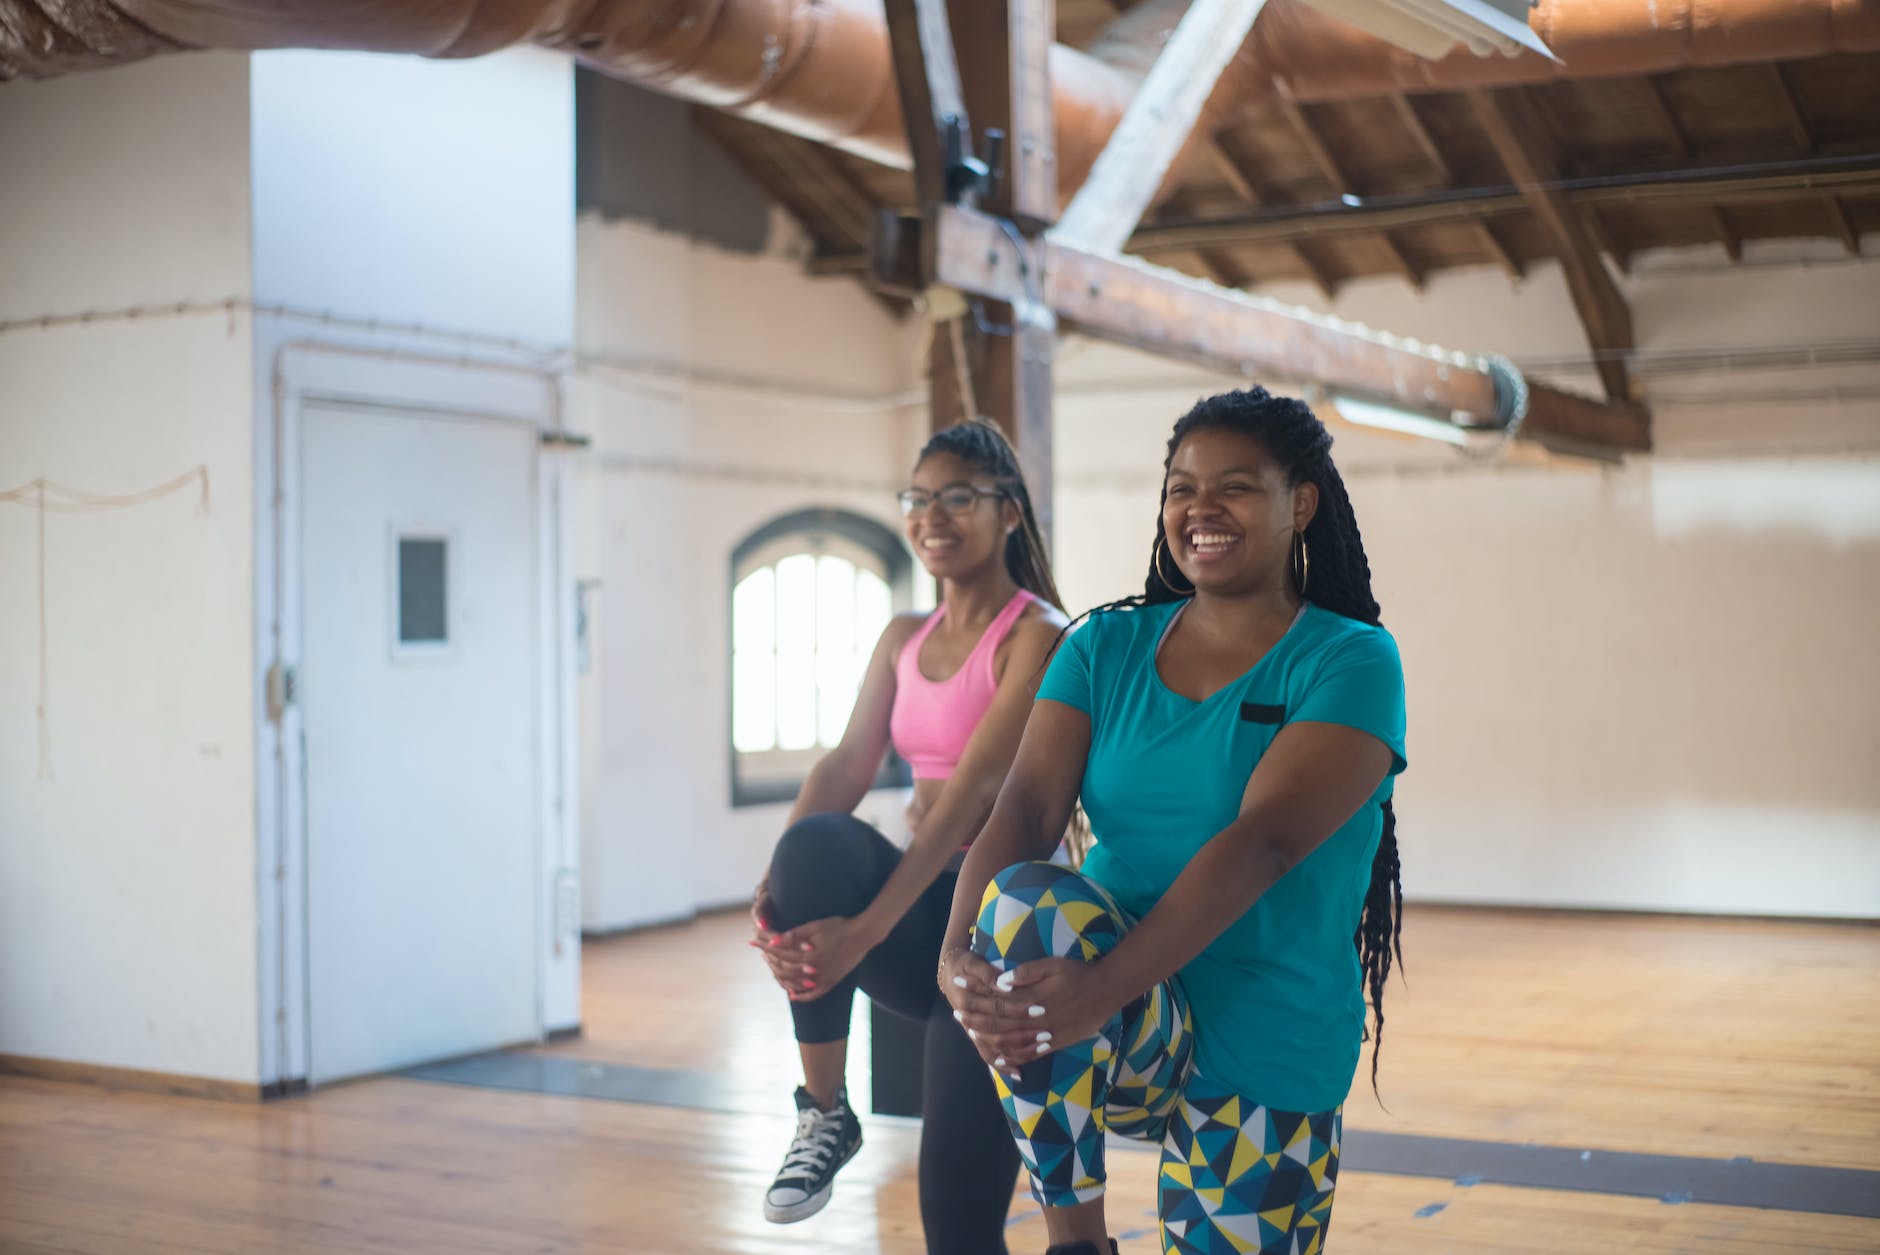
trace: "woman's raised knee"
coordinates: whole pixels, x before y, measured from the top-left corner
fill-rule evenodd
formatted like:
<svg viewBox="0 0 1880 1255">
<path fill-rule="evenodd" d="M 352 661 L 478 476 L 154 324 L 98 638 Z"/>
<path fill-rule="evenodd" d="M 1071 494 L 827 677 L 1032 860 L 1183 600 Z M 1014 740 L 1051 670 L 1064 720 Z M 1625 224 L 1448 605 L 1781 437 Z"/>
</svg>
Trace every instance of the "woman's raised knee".
<svg viewBox="0 0 1880 1255">
<path fill-rule="evenodd" d="M 1106 892 L 1076 872 L 1056 863 L 1040 861 L 1015 864 L 997 873 L 989 883 L 982 900 L 973 935 L 973 948 L 982 956 L 1009 966 L 1041 958 L 1064 957 L 1090 961 L 1111 950 L 1127 926 L 1121 911 Z"/>
<path fill-rule="evenodd" d="M 844 857 L 853 840 L 848 828 L 857 821 L 843 812 L 823 812 L 806 816 L 787 828 L 779 839 L 773 852 L 772 869 L 826 869 L 830 862 Z"/>
<path fill-rule="evenodd" d="M 872 847 L 882 842 L 881 836 L 850 815 L 840 812 L 825 812 L 807 816 L 790 826 L 779 839 L 771 861 L 768 884 L 773 907 L 782 928 L 835 915 L 851 915 L 865 908 L 879 886 L 878 852 Z"/>
</svg>

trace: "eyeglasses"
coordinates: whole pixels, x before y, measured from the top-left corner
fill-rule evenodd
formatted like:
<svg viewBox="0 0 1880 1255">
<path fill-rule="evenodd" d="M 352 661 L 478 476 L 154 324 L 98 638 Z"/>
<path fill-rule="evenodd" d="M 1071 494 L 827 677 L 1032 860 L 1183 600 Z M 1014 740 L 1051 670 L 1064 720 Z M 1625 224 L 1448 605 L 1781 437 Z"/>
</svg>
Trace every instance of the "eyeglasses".
<svg viewBox="0 0 1880 1255">
<path fill-rule="evenodd" d="M 934 494 L 918 489 L 906 489 L 897 493 L 897 500 L 904 516 L 910 517 L 926 512 L 936 503 L 948 514 L 961 514 L 973 509 L 980 498 L 1003 498 L 1007 494 L 1002 490 L 966 485 L 951 485 Z"/>
</svg>

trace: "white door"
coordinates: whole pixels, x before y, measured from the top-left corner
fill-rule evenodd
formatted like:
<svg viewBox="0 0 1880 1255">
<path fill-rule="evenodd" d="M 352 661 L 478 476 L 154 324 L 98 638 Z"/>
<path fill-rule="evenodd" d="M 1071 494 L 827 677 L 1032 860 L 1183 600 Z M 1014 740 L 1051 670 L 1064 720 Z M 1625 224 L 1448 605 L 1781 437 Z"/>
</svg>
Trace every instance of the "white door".
<svg viewBox="0 0 1880 1255">
<path fill-rule="evenodd" d="M 303 655 L 298 679 L 306 738 L 309 1080 L 318 1083 L 523 1041 L 539 1035 L 537 675 L 536 431 L 522 424 L 310 401 L 302 408 Z"/>
</svg>

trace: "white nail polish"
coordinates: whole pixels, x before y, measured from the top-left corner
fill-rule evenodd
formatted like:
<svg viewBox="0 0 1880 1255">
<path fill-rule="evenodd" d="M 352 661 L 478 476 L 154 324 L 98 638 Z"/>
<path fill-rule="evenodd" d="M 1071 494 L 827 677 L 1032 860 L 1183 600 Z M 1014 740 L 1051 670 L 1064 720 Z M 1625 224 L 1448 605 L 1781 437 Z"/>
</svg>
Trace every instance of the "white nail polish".
<svg viewBox="0 0 1880 1255">
<path fill-rule="evenodd" d="M 1000 975 L 995 982 L 996 986 L 1002 991 L 1011 992 L 1014 987 L 1015 973 L 1007 972 Z"/>
<path fill-rule="evenodd" d="M 1041 1017 L 1046 1013 L 1046 1009 L 1041 1005 L 1033 1004 L 1028 1009 L 1028 1015 L 1033 1018 Z"/>
<path fill-rule="evenodd" d="M 952 1013 L 954 1019 L 958 1022 L 963 1022 L 963 1012 L 959 1010 L 955 1009 Z"/>
<path fill-rule="evenodd" d="M 968 984 L 967 980 L 962 976 L 955 976 L 952 980 L 953 985 L 959 988 L 966 988 Z"/>
<path fill-rule="evenodd" d="M 1006 1061 L 1004 1057 L 1000 1056 L 995 1058 L 994 1065 L 996 1067 L 1003 1067 L 1006 1065 Z"/>
<path fill-rule="evenodd" d="M 970 1039 L 977 1041 L 977 1034 L 975 1030 L 968 1028 L 967 1031 Z"/>
<path fill-rule="evenodd" d="M 1050 1031 L 1041 1031 L 1036 1034 L 1036 1039 L 1039 1043 L 1052 1041 L 1053 1035 Z"/>
<path fill-rule="evenodd" d="M 1051 1048 L 1050 1043 L 1040 1043 L 1036 1048 L 1036 1054 L 1040 1056 L 1048 1052 Z"/>
</svg>

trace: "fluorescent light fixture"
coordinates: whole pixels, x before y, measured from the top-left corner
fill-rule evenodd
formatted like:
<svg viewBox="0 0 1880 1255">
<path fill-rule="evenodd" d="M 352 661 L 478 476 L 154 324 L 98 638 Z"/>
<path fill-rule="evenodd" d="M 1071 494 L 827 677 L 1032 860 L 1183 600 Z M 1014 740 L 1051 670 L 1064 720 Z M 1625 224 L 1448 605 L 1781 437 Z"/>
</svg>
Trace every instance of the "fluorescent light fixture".
<svg viewBox="0 0 1880 1255">
<path fill-rule="evenodd" d="M 1332 405 L 1343 418 L 1357 425 L 1440 441 L 1461 447 L 1468 447 L 1471 442 L 1471 431 L 1452 422 L 1378 403 L 1342 395 L 1334 395 L 1329 398 Z"/>
<path fill-rule="evenodd" d="M 1442 58 L 1459 42 L 1481 57 L 1497 51 L 1510 57 L 1525 49 L 1555 61 L 1559 60 L 1527 26 L 1528 0 L 1304 0 L 1308 4 L 1430 61 Z"/>
</svg>

